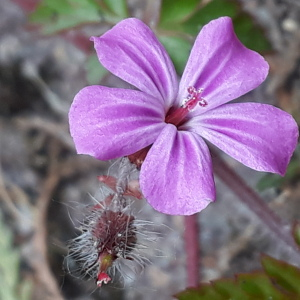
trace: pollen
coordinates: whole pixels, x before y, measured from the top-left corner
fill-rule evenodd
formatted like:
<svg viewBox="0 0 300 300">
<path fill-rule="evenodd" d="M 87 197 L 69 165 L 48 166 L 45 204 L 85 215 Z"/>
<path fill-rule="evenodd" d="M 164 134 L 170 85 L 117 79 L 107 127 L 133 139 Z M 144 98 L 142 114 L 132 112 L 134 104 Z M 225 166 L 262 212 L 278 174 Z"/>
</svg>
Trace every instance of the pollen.
<svg viewBox="0 0 300 300">
<path fill-rule="evenodd" d="M 188 96 L 183 101 L 183 107 L 188 109 L 190 111 L 194 110 L 197 104 L 198 104 L 202 107 L 208 106 L 207 105 L 207 101 L 203 98 L 201 97 L 201 93 L 202 95 L 204 89 L 203 88 L 197 89 L 195 87 L 191 86 L 187 88 Z"/>
</svg>

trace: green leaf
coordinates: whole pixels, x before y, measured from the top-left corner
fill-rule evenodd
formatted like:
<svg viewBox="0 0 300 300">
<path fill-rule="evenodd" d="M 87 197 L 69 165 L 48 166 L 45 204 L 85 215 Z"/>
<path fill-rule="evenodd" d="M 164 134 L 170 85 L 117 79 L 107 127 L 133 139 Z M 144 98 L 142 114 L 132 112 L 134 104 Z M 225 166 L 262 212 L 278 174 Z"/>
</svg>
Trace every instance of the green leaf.
<svg viewBox="0 0 300 300">
<path fill-rule="evenodd" d="M 74 27 L 84 23 L 95 22 L 100 22 L 100 16 L 101 10 L 97 3 L 93 0 L 43 0 L 39 5 L 35 11 L 30 16 L 30 21 L 34 23 L 42 25 L 42 29 L 45 34 L 51 34 L 55 32 Z"/>
<path fill-rule="evenodd" d="M 237 3 L 230 0 L 213 0 L 206 5 L 202 8 L 197 11 L 190 19 L 183 23 L 183 28 L 184 32 L 196 36 L 199 32 L 203 26 L 212 20 L 224 16 L 235 17 L 237 13 L 238 9 Z"/>
<path fill-rule="evenodd" d="M 237 300 L 241 299 L 246 300 L 251 300 L 251 299 L 236 283 L 233 279 L 222 279 L 215 281 L 212 283 L 214 287 L 214 289 L 218 291 L 221 296 L 222 294 L 223 299 L 228 299 Z"/>
<path fill-rule="evenodd" d="M 242 289 L 249 295 L 253 297 L 255 297 L 255 299 L 267 299 L 271 298 L 273 300 L 290 300 L 286 296 L 277 290 L 271 282 L 270 278 L 264 273 L 258 272 L 257 273 L 243 274 L 239 274 L 237 277 L 237 281 Z"/>
<path fill-rule="evenodd" d="M 163 0 L 159 26 L 158 27 L 159 39 L 165 47 L 171 58 L 179 75 L 183 73 L 191 48 L 191 35 L 195 37 L 200 31 L 203 26 L 212 20 L 225 15 L 231 17 L 234 23 L 235 31 L 246 47 L 251 48 L 257 51 L 261 51 L 271 49 L 261 30 L 253 24 L 252 20 L 246 15 L 241 13 L 237 1 L 229 0 L 212 0 L 206 4 L 202 2 L 191 0 L 187 1 L 175 0 Z"/>
<path fill-rule="evenodd" d="M 299 247 L 300 245 L 300 222 L 299 222 L 295 223 L 295 224 L 293 228 L 293 234 L 295 241 Z"/>
<path fill-rule="evenodd" d="M 14 299 L 14 291 L 18 276 L 19 259 L 19 255 L 16 251 L 11 248 L 12 238 L 10 231 L 6 228 L 2 222 L 2 215 L 0 215 L 1 219 L 0 220 L 0 227 L 1 231 L 0 232 L 1 236 L 0 243 L 0 299 Z"/>
<path fill-rule="evenodd" d="M 300 269 L 287 263 L 273 258 L 266 255 L 262 256 L 262 264 L 265 271 L 275 285 L 284 290 L 288 293 L 295 294 L 300 296 Z"/>
<path fill-rule="evenodd" d="M 254 272 L 246 274 L 239 274 L 233 279 L 221 279 L 214 281 L 210 284 L 205 283 L 196 288 L 189 288 L 184 291 L 177 294 L 174 298 L 181 300 L 271 300 L 283 300 L 300 299 L 300 269 L 286 263 L 264 255 L 262 258 L 263 270 L 259 272 Z"/>
<path fill-rule="evenodd" d="M 128 17 L 128 10 L 126 0 L 103 0 L 104 4 L 104 5 L 106 8 L 105 12 L 107 12 L 116 16 L 120 19 L 119 20 L 123 19 Z"/>
<path fill-rule="evenodd" d="M 256 186 L 257 188 L 260 192 L 273 187 L 278 188 L 282 186 L 285 180 L 284 178 L 278 175 L 274 174 L 266 174 L 266 175 L 262 177 L 259 181 Z"/>
<path fill-rule="evenodd" d="M 169 27 L 168 24 L 180 23 L 183 21 L 195 12 L 196 8 L 199 4 L 202 1 L 196 0 L 184 0 L 186 1 L 178 0 L 163 0 L 161 5 L 160 22 L 160 28 Z"/>
<path fill-rule="evenodd" d="M 99 84 L 103 77 L 108 73 L 106 69 L 101 65 L 98 59 L 97 55 L 90 55 L 87 60 L 86 64 L 86 68 L 87 78 L 88 84 L 92 85 L 95 84 Z"/>
<path fill-rule="evenodd" d="M 261 28 L 260 28 L 254 24 L 252 19 L 248 15 L 244 14 L 239 14 L 233 21 L 236 34 L 244 45 L 248 48 L 252 49 L 259 52 L 267 51 L 271 50 L 271 48 L 270 44 L 267 40 Z"/>
<path fill-rule="evenodd" d="M 223 279 L 212 282 L 212 284 L 201 284 L 199 288 L 189 288 L 182 292 L 179 293 L 174 297 L 180 300 L 229 300 L 227 299 L 234 300 L 258 300 L 249 296 L 241 289 L 235 283 L 234 279 Z"/>
<path fill-rule="evenodd" d="M 200 288 L 189 288 L 182 292 L 178 293 L 175 297 L 176 299 L 183 300 L 221 300 L 223 299 L 216 290 L 212 289 L 210 285 L 208 284 L 202 284 Z"/>
<path fill-rule="evenodd" d="M 184 39 L 180 37 L 174 36 L 166 36 L 161 35 L 159 38 L 161 42 L 164 46 L 169 54 L 174 64 L 177 73 L 181 75 L 185 67 L 191 48 L 191 43 Z"/>
<path fill-rule="evenodd" d="M 12 247 L 12 235 L 8 227 L 3 223 L 3 218 L 0 210 L 0 237 L 1 235 L 0 244 L 0 299 L 7 300 L 27 300 L 31 299 L 32 289 L 32 285 L 28 282 L 24 282 L 20 283 L 19 273 L 20 261 L 20 252 L 16 249 Z M 26 293 L 18 294 L 19 289 Z"/>
<path fill-rule="evenodd" d="M 271 47 L 264 34 L 264 33 L 260 27 L 256 26 L 250 16 L 246 14 L 241 12 L 237 2 L 229 0 L 214 0 L 207 5 L 203 8 L 198 11 L 194 16 L 183 25 L 185 32 L 195 35 L 199 32 L 203 25 L 207 24 L 211 20 L 218 18 L 222 16 L 230 16 L 233 20 L 234 28 L 236 33 L 238 37 L 241 41 L 246 47 L 254 50 L 259 52 L 271 50 Z"/>
<path fill-rule="evenodd" d="M 257 190 L 262 191 L 268 188 L 272 188 L 273 187 L 278 188 L 282 188 L 284 184 L 289 183 L 287 182 L 293 181 L 293 179 L 298 177 L 300 173 L 300 169 L 299 160 L 295 158 L 295 159 L 292 160 L 288 166 L 285 176 L 283 177 L 279 175 L 275 174 L 267 174 L 261 178 L 257 184 Z"/>
</svg>

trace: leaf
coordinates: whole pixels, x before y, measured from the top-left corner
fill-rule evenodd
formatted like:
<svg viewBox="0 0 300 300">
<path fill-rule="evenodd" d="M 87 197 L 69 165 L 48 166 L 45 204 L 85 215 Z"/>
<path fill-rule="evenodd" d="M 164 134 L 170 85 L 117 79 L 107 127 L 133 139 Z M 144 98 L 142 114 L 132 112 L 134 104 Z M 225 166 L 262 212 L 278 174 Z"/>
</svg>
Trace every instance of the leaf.
<svg viewBox="0 0 300 300">
<path fill-rule="evenodd" d="M 106 69 L 101 65 L 98 59 L 97 55 L 90 55 L 87 60 L 86 64 L 86 68 L 87 78 L 88 84 L 92 85 L 95 84 L 99 84 L 102 78 L 108 73 Z"/>
<path fill-rule="evenodd" d="M 229 300 L 227 299 L 234 300 L 256 300 L 250 297 L 236 285 L 233 279 L 220 279 L 222 280 L 215 281 L 210 284 L 201 284 L 199 288 L 189 288 L 184 291 L 177 294 L 174 298 L 181 300 Z"/>
<path fill-rule="evenodd" d="M 262 257 L 262 264 L 264 269 L 262 271 L 236 275 L 236 277 L 232 279 L 222 279 L 216 280 L 207 285 L 207 283 L 201 284 L 196 288 L 189 288 L 175 295 L 175 298 L 181 300 L 263 300 L 281 300 L 300 299 L 300 269 L 285 262 L 277 260 L 268 256 L 264 255 Z"/>
<path fill-rule="evenodd" d="M 285 262 L 278 260 L 266 255 L 262 256 L 262 264 L 264 269 L 267 274 L 278 287 L 284 290 L 288 293 L 295 294 L 300 296 L 300 269 Z"/>
<path fill-rule="evenodd" d="M 286 184 L 289 182 L 293 181 L 293 179 L 298 177 L 300 173 L 300 168 L 299 161 L 297 158 L 293 159 L 292 160 L 288 166 L 287 171 L 284 177 L 279 176 L 281 175 L 271 174 L 267 174 L 261 178 L 257 184 L 257 188 L 260 192 L 268 188 L 272 188 L 273 187 L 277 188 L 281 188 Z"/>
<path fill-rule="evenodd" d="M 161 28 L 165 27 L 169 27 L 168 24 L 180 23 L 185 20 L 188 16 L 192 15 L 195 11 L 197 6 L 202 1 L 196 0 L 184 0 L 186 1 L 178 0 L 163 0 L 161 5 L 160 22 L 160 26 Z"/>
<path fill-rule="evenodd" d="M 174 64 L 176 70 L 178 74 L 182 74 L 186 64 L 187 60 L 188 59 L 191 47 L 191 43 L 184 39 L 180 37 L 174 36 L 166 36 L 160 35 L 159 38 L 161 42 L 164 46 L 169 54 Z"/>
<path fill-rule="evenodd" d="M 0 246 L 0 299 L 14 299 L 14 293 L 15 285 L 17 281 L 18 277 L 18 271 L 19 257 L 17 251 L 11 249 L 12 237 L 10 231 L 6 228 L 2 222 L 2 217 L 1 215 L 0 224 L 1 233 Z"/>
<path fill-rule="evenodd" d="M 271 48 L 270 44 L 265 37 L 263 31 L 259 27 L 254 24 L 252 19 L 248 15 L 244 14 L 239 14 L 233 21 L 236 34 L 244 45 L 248 48 L 252 49 L 259 52 L 267 51 L 271 50 Z"/>
<path fill-rule="evenodd" d="M 257 188 L 260 192 L 265 190 L 269 188 L 277 188 L 281 187 L 284 183 L 285 179 L 282 177 L 278 175 L 272 174 L 267 174 L 261 178 L 258 182 L 256 186 Z"/>
<path fill-rule="evenodd" d="M 215 281 L 212 283 L 214 287 L 214 289 L 218 291 L 223 297 L 222 299 L 229 299 L 236 300 L 240 299 L 247 300 L 251 300 L 251 299 L 242 289 L 239 285 L 238 286 L 234 280 L 235 279 L 222 279 Z"/>
<path fill-rule="evenodd" d="M 163 0 L 160 21 L 158 25 L 158 30 L 162 42 L 170 53 L 174 62 L 178 73 L 181 74 L 183 70 L 183 61 L 187 60 L 182 56 L 188 55 L 186 41 L 181 37 L 195 37 L 200 31 L 202 27 L 212 20 L 224 16 L 230 16 L 233 20 L 235 31 L 239 39 L 243 42 L 245 46 L 259 52 L 264 51 L 271 50 L 271 46 L 266 39 L 262 30 L 254 24 L 253 20 L 247 15 L 241 11 L 240 6 L 237 1 L 231 0 L 212 0 L 208 2 L 201 1 L 199 2 L 191 0 L 187 1 L 173 0 Z M 180 40 L 185 41 L 180 44 Z M 181 46 L 182 50 L 178 47 Z"/>
<path fill-rule="evenodd" d="M 255 299 L 267 299 L 271 298 L 273 300 L 290 300 L 286 296 L 281 293 L 275 288 L 274 287 L 270 279 L 266 274 L 261 272 L 245 274 L 240 274 L 237 276 L 237 280 L 243 290 L 249 295 L 253 297 L 255 297 Z"/>
<path fill-rule="evenodd" d="M 210 288 L 210 285 L 203 284 L 201 287 L 202 288 L 189 288 L 184 291 L 179 293 L 180 294 L 175 295 L 175 299 L 176 298 L 180 300 L 220 300 L 224 299 L 220 296 L 218 292 L 213 289 Z"/>
<path fill-rule="evenodd" d="M 109 13 L 119 17 L 119 20 L 121 20 L 128 17 L 128 10 L 126 0 L 103 0 L 104 4 L 106 8 L 104 11 L 107 13 Z"/>
<path fill-rule="evenodd" d="M 45 0 L 40 3 L 35 12 L 30 15 L 30 21 L 37 24 L 41 24 L 43 33 L 49 34 L 66 29 L 72 28 L 79 25 L 84 23 L 95 22 L 100 22 L 100 16 L 101 10 L 97 3 L 93 0 Z"/>
<path fill-rule="evenodd" d="M 191 18 L 183 23 L 183 29 L 185 33 L 191 34 L 195 36 L 199 33 L 200 29 L 206 24 L 212 20 L 218 18 L 222 16 L 228 16 L 232 18 L 236 16 L 238 9 L 237 3 L 229 0 L 213 0 L 206 5 L 202 8 L 197 11 Z"/>
<path fill-rule="evenodd" d="M 295 241 L 298 246 L 300 246 L 300 222 L 296 222 L 293 228 L 293 234 Z"/>
<path fill-rule="evenodd" d="M 20 252 L 16 249 L 12 248 L 12 235 L 10 231 L 3 222 L 3 218 L 0 210 L 0 237 L 1 235 L 0 244 L 0 299 L 7 300 L 27 300 L 31 299 L 32 286 L 31 286 L 30 282 L 24 282 L 20 283 L 19 275 L 20 259 Z M 17 292 L 19 288 L 26 293 L 20 294 Z"/>
</svg>

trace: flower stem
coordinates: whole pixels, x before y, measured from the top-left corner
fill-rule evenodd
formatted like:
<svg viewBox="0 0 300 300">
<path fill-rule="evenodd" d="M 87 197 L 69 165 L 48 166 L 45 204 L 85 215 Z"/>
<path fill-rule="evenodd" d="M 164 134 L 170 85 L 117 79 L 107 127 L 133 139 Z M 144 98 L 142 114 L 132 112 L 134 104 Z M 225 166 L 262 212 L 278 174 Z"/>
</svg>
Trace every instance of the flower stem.
<svg viewBox="0 0 300 300">
<path fill-rule="evenodd" d="M 287 245 L 296 253 L 298 257 L 300 253 L 296 244 L 291 234 L 289 225 L 281 220 L 268 206 L 264 201 L 253 189 L 249 187 L 243 179 L 231 168 L 228 165 L 220 156 L 214 149 L 210 149 L 213 159 L 214 171 L 219 178 L 239 197 L 241 201 L 247 205 L 259 218 L 275 235 L 278 238 Z"/>
<path fill-rule="evenodd" d="M 184 217 L 185 223 L 185 230 L 184 235 L 186 251 L 186 259 L 187 281 L 187 287 L 195 287 L 199 285 L 200 281 L 200 269 L 199 262 L 200 262 L 199 255 L 200 255 L 199 238 L 198 230 L 199 230 L 197 219 L 197 214 L 192 215 Z"/>
</svg>

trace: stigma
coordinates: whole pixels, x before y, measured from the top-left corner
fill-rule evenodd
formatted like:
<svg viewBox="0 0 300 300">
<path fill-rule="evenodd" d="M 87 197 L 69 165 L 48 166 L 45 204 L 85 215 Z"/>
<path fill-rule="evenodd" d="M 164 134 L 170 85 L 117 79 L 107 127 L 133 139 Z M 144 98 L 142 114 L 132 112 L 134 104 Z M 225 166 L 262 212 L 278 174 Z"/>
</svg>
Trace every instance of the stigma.
<svg viewBox="0 0 300 300">
<path fill-rule="evenodd" d="M 183 100 L 182 104 L 179 108 L 175 109 L 170 108 L 172 109 L 167 113 L 165 120 L 166 123 L 169 123 L 174 125 L 178 127 L 179 126 L 183 123 L 185 119 L 189 112 L 193 111 L 196 107 L 198 105 L 202 107 L 204 107 L 208 105 L 207 101 L 202 97 L 201 96 L 203 92 L 203 88 L 196 89 L 195 87 L 191 86 L 187 88 L 188 96 Z"/>
</svg>

